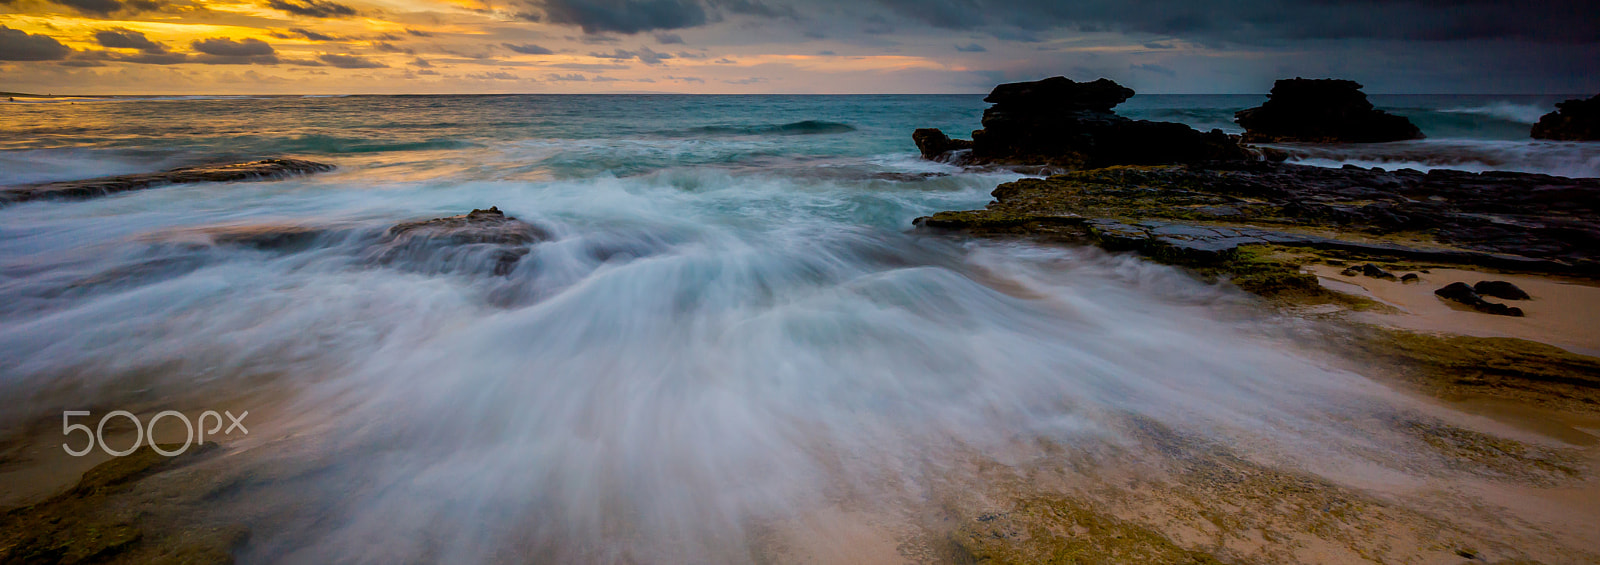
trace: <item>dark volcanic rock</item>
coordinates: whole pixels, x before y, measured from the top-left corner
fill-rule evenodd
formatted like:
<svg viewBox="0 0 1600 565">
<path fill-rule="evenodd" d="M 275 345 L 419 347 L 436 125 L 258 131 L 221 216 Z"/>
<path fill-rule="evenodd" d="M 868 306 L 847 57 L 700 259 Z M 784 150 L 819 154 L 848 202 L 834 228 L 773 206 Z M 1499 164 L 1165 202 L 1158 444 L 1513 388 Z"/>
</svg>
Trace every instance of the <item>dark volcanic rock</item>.
<svg viewBox="0 0 1600 565">
<path fill-rule="evenodd" d="M 1580 99 L 1569 100 L 1557 104 L 1557 110 L 1545 115 L 1532 127 L 1531 137 L 1539 139 L 1574 141 L 1593 141 L 1600 140 L 1600 93 L 1586 100 Z"/>
<path fill-rule="evenodd" d="M 1434 291 L 1437 296 L 1470 306 L 1481 312 L 1498 315 L 1517 317 L 1523 317 L 1524 313 L 1520 308 L 1510 307 L 1505 305 L 1486 301 L 1472 287 L 1462 282 L 1456 282 Z"/>
<path fill-rule="evenodd" d="M 135 174 L 74 181 L 68 181 L 0 188 L 0 204 L 43 199 L 82 199 L 172 184 L 207 182 L 227 182 L 277 179 L 293 175 L 328 171 L 336 168 L 331 165 L 296 159 L 268 159 L 248 162 L 216 164 L 178 168 L 155 173 Z"/>
<path fill-rule="evenodd" d="M 914 131 L 912 137 L 924 159 L 934 160 L 952 151 L 972 148 L 971 140 L 959 140 L 950 138 L 940 130 L 935 128 L 922 128 Z"/>
<path fill-rule="evenodd" d="M 1490 296 L 1510 300 L 1528 300 L 1532 297 L 1512 283 L 1505 281 L 1480 281 L 1471 288 L 1479 295 Z"/>
<path fill-rule="evenodd" d="M 413 266 L 431 266 L 427 270 L 442 272 L 477 269 L 486 265 L 496 276 L 509 274 L 521 258 L 530 252 L 532 244 L 549 238 L 549 234 L 538 226 L 507 216 L 496 207 L 485 210 L 474 209 L 469 214 L 399 224 L 386 231 L 376 259 L 381 263 L 387 264 L 404 259 Z"/>
<path fill-rule="evenodd" d="M 1101 220 L 1133 227 L 1118 232 L 1171 247 L 1223 253 L 1245 244 L 1267 244 L 1353 251 L 1368 255 L 1534 271 L 1600 273 L 1600 179 L 1573 179 L 1525 173 L 1476 173 L 1436 170 L 1425 174 L 1414 170 L 1380 171 L 1356 168 L 1332 169 L 1290 164 L 1257 162 L 1223 166 L 1112 167 L 1002 184 L 992 193 L 997 199 L 984 210 L 940 213 L 917 221 L 919 225 L 981 234 L 1021 234 L 1051 238 L 1103 241 Z M 1188 233 L 1175 233 L 1176 226 L 1189 226 Z M 1358 232 L 1359 237 L 1330 236 L 1336 234 Z"/>
<path fill-rule="evenodd" d="M 1276 81 L 1268 101 L 1259 107 L 1240 111 L 1235 114 L 1236 122 L 1246 130 L 1242 140 L 1248 142 L 1384 142 L 1423 138 L 1421 131 L 1406 118 L 1376 110 L 1361 91 L 1362 85 L 1350 80 L 1294 78 Z"/>
<path fill-rule="evenodd" d="M 1105 78 L 1081 84 L 1059 76 L 1035 82 L 1001 84 L 984 100 L 993 104 L 982 116 L 983 129 L 973 132 L 971 160 L 976 163 L 1066 166 L 1076 168 L 1090 168 L 1123 164 L 1157 164 L 1249 159 L 1256 156 L 1218 129 L 1205 134 L 1183 124 L 1132 120 L 1112 113 L 1112 108 L 1134 95 L 1133 91 Z M 926 157 L 931 151 L 934 159 L 949 150 L 934 130 L 919 130 L 914 136 Z M 957 145 L 965 142 L 950 140 Z"/>
</svg>

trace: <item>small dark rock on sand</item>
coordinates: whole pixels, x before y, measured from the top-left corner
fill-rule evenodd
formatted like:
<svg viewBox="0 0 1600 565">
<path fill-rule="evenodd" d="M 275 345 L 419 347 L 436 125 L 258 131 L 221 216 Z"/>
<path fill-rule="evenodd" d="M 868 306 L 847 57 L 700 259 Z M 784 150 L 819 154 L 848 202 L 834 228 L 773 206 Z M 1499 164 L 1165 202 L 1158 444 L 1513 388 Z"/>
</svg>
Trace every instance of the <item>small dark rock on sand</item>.
<svg viewBox="0 0 1600 565">
<path fill-rule="evenodd" d="M 1504 281 L 1481 281 L 1473 286 L 1473 290 L 1479 295 L 1496 297 L 1508 300 L 1527 300 L 1532 299 L 1530 295 L 1512 283 Z"/>
<path fill-rule="evenodd" d="M 1370 262 L 1361 267 L 1362 274 L 1369 277 L 1392 281 L 1398 279 L 1395 275 Z"/>
<path fill-rule="evenodd" d="M 1470 306 L 1481 312 L 1498 315 L 1517 317 L 1523 317 L 1524 313 L 1520 308 L 1510 307 L 1503 304 L 1489 302 L 1485 300 L 1470 286 L 1463 282 L 1456 282 L 1434 291 L 1437 296 Z"/>
</svg>

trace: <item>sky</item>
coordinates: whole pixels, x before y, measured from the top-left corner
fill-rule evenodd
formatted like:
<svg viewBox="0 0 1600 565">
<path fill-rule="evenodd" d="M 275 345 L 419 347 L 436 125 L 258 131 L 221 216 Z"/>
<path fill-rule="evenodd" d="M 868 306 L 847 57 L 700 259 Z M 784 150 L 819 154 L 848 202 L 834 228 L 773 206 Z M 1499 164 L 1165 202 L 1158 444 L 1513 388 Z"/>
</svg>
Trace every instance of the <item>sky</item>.
<svg viewBox="0 0 1600 565">
<path fill-rule="evenodd" d="M 1369 93 L 1582 94 L 1600 92 L 1600 2 L 1589 0 L 1315 0 L 1294 3 L 1263 0 L 104 0 L 0 0 L 0 91 L 63 94 L 267 94 L 676 92 L 683 93 L 980 93 L 999 83 L 1062 75 L 1079 81 L 1107 77 L 1145 93 L 1265 93 L 1277 77 L 1346 77 L 1364 83 Z"/>
</svg>

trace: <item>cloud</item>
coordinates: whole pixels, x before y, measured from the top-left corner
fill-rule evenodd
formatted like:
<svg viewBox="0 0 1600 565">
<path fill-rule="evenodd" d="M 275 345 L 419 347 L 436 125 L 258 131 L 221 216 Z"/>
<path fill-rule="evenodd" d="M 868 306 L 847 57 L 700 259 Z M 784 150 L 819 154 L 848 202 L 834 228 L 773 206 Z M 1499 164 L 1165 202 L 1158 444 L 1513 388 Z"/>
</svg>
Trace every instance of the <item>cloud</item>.
<svg viewBox="0 0 1600 565">
<path fill-rule="evenodd" d="M 712 6 L 721 10 L 736 14 L 758 16 L 772 18 L 798 18 L 795 10 L 791 7 L 783 5 L 776 6 L 755 0 L 709 0 Z"/>
<path fill-rule="evenodd" d="M 616 49 L 611 53 L 591 53 L 591 57 L 620 60 L 627 60 L 636 59 L 647 65 L 656 65 L 660 64 L 665 60 L 674 58 L 673 54 L 657 52 L 645 47 L 641 47 L 636 51 L 631 51 L 620 49 Z"/>
<path fill-rule="evenodd" d="M 285 33 L 278 33 L 272 34 L 276 37 L 291 38 L 297 36 L 308 40 L 321 42 L 338 41 L 342 38 L 313 31 L 303 28 L 291 28 Z"/>
<path fill-rule="evenodd" d="M 1147 42 L 1142 44 L 1142 46 L 1148 49 L 1174 49 L 1176 46 L 1170 43 L 1150 42 Z"/>
<path fill-rule="evenodd" d="M 862 32 L 867 34 L 878 35 L 893 33 L 896 29 L 887 19 L 880 14 L 873 14 L 863 20 L 863 24 L 861 28 Z"/>
<path fill-rule="evenodd" d="M 1138 64 L 1129 66 L 1129 70 L 1150 72 L 1170 77 L 1174 77 L 1178 74 L 1172 69 L 1154 64 Z"/>
<path fill-rule="evenodd" d="M 518 76 L 502 71 L 489 72 L 474 74 L 466 74 L 466 78 L 485 80 L 522 80 Z"/>
<path fill-rule="evenodd" d="M 584 75 L 576 73 L 572 73 L 564 75 L 552 73 L 545 76 L 545 80 L 557 82 L 585 82 L 589 79 Z"/>
<path fill-rule="evenodd" d="M 361 56 L 337 54 L 325 54 L 318 55 L 317 59 L 331 66 L 339 68 L 348 69 L 386 68 L 389 66 L 381 62 L 371 60 Z"/>
<path fill-rule="evenodd" d="M 579 26 L 587 34 L 610 32 L 629 34 L 655 30 L 668 30 L 700 26 L 708 23 L 708 16 L 702 5 L 695 0 L 537 0 L 536 5 L 542 9 L 549 23 Z"/>
<path fill-rule="evenodd" d="M 236 41 L 229 38 L 210 38 L 194 41 L 191 46 L 195 50 L 208 55 L 231 57 L 245 57 L 269 55 L 275 54 L 275 50 L 268 44 L 258 39 L 248 38 Z"/>
<path fill-rule="evenodd" d="M 434 34 L 430 32 L 410 28 L 406 28 L 404 31 L 408 34 L 413 36 L 420 37 L 433 37 Z"/>
<path fill-rule="evenodd" d="M 258 39 L 250 38 L 236 41 L 228 38 L 208 38 L 192 42 L 191 47 L 203 55 L 195 61 L 206 64 L 276 64 L 278 61 L 275 50 L 268 44 Z"/>
<path fill-rule="evenodd" d="M 43 61 L 64 59 L 71 50 L 50 36 L 30 34 L 0 25 L 0 61 Z"/>
<path fill-rule="evenodd" d="M 669 44 L 683 44 L 684 40 L 678 34 L 668 33 L 659 33 L 654 35 L 654 37 L 658 44 L 666 45 Z"/>
<path fill-rule="evenodd" d="M 768 79 L 761 77 L 749 77 L 744 79 L 730 80 L 722 80 L 721 82 L 729 84 L 742 85 L 759 84 L 768 82 Z"/>
<path fill-rule="evenodd" d="M 979 53 L 987 51 L 987 49 L 981 45 L 976 43 L 970 43 L 966 45 L 956 45 L 955 48 L 958 52 Z"/>
<path fill-rule="evenodd" d="M 96 40 L 101 46 L 110 48 L 135 49 L 147 53 L 158 54 L 167 52 L 166 46 L 150 40 L 141 33 L 121 28 L 114 28 L 105 30 L 97 31 L 95 35 Z"/>
<path fill-rule="evenodd" d="M 1600 40 L 1600 18 L 1594 17 L 1592 0 L 1547 0 L 1533 3 L 1520 0 L 1457 0 L 1442 2 L 1395 0 L 1323 0 L 1290 4 L 1271 0 L 1239 0 L 1196 2 L 1189 0 L 1149 0 L 1135 3 L 1122 0 L 1085 0 L 1065 3 L 1057 0 L 878 0 L 879 4 L 907 19 L 939 28 L 1000 30 L 1015 34 L 1061 29 L 1083 32 L 1134 32 L 1250 44 L 1301 39 L 1378 39 L 1431 41 L 1517 39 L 1538 42 L 1592 43 Z"/>
<path fill-rule="evenodd" d="M 116 61 L 140 64 L 169 65 L 186 63 L 191 61 L 190 57 L 183 53 L 162 52 L 158 53 L 143 52 L 136 54 L 114 54 L 111 58 Z"/>
<path fill-rule="evenodd" d="M 674 76 L 668 75 L 663 77 L 664 79 L 688 83 L 690 82 L 703 84 L 706 82 L 704 78 L 689 76 Z"/>
<path fill-rule="evenodd" d="M 355 9 L 349 6 L 326 0 L 268 0 L 266 6 L 281 11 L 295 15 L 317 18 L 346 18 L 354 16 L 358 13 Z"/>
<path fill-rule="evenodd" d="M 414 54 L 414 50 L 386 42 L 380 41 L 371 43 L 373 48 L 379 51 L 386 52 L 395 53 Z"/>
<path fill-rule="evenodd" d="M 534 44 L 521 44 L 503 43 L 502 45 L 508 49 L 517 53 L 529 55 L 546 55 L 553 54 L 553 50 Z"/>
<path fill-rule="evenodd" d="M 159 4 L 152 0 L 51 0 L 53 3 L 68 7 L 80 13 L 102 17 L 107 17 L 115 13 L 126 12 L 154 11 L 160 8 Z M 13 1 L 0 1 L 0 4 L 11 4 Z"/>
</svg>

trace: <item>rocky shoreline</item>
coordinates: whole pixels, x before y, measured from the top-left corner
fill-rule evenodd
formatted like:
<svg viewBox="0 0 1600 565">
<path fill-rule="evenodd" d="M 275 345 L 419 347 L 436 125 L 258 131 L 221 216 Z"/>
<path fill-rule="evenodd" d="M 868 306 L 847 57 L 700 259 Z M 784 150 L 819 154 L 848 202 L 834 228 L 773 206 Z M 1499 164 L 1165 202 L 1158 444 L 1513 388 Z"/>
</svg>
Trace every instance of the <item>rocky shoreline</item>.
<svg viewBox="0 0 1600 565">
<path fill-rule="evenodd" d="M 1020 165 L 1080 163 L 1066 173 L 1000 184 L 992 193 L 994 200 L 983 209 L 940 212 L 914 220 L 915 229 L 932 234 L 1091 245 L 1185 268 L 1206 280 L 1225 281 L 1287 311 L 1337 312 L 1396 311 L 1370 293 L 1349 291 L 1324 275 L 1331 272 L 1371 286 L 1427 284 L 1430 270 L 1481 272 L 1475 282 L 1428 286 L 1439 301 L 1490 319 L 1523 319 L 1525 300 L 1544 300 L 1496 278 L 1496 273 L 1519 273 L 1594 286 L 1600 270 L 1600 179 L 1507 172 L 1313 167 L 1272 161 L 1269 153 L 1232 138 L 1244 158 L 1184 160 L 1158 153 L 1147 159 L 1164 163 L 1099 166 L 1074 151 L 1095 146 L 1070 129 L 1054 131 L 1071 142 L 1035 137 L 1021 154 L 1067 149 L 1069 158 L 1007 162 Z M 1600 360 L 1520 339 L 1408 332 L 1358 323 L 1339 351 L 1376 351 L 1425 379 L 1408 383 L 1439 398 L 1515 396 L 1520 402 L 1582 414 L 1600 414 Z M 1132 94 L 1107 80 L 1079 84 L 1079 90 L 1061 87 L 1061 79 L 1046 79 L 1054 88 L 1001 85 L 995 93 L 1033 93 L 1044 98 L 1084 94 L 1094 108 L 1104 107 L 1108 91 L 1119 102 Z M 1343 106 L 1370 109 L 1352 81 L 1279 81 L 1302 99 L 1338 99 Z M 1524 367 L 1550 365 L 1549 370 L 1486 382 L 1463 377 L 1463 373 L 1501 370 L 1475 364 L 1490 358 L 1515 358 Z M 926 154 L 940 146 L 927 129 L 914 136 Z M 1312 127 L 1330 112 L 1318 110 L 1305 117 L 1312 125 L 1278 124 L 1280 128 Z M 974 162 L 957 150 L 929 157 L 956 162 Z M 1318 85 L 1340 91 L 1330 94 L 1303 91 Z M 1040 123 L 1061 123 L 1050 109 Z M 1084 105 L 1068 100 L 1054 105 L 1069 108 Z M 1043 98 L 1023 106 L 1049 107 Z M 1476 352 L 1455 344 L 1473 340 Z M 1007 120 L 1027 120 L 1012 113 Z"/>
<path fill-rule="evenodd" d="M 942 212 L 914 220 L 919 229 L 985 236 L 1028 237 L 1042 240 L 1093 243 L 1114 251 L 1132 250 L 1162 261 L 1201 267 L 1226 266 L 1243 247 L 1294 248 L 1338 253 L 1338 260 L 1365 259 L 1420 262 L 1590 277 L 1600 276 L 1600 221 L 1600 179 L 1575 179 L 1528 173 L 1394 170 L 1348 166 L 1336 169 L 1273 162 L 1270 152 L 1244 144 L 1243 139 L 1271 137 L 1258 132 L 1227 140 L 1235 147 L 1192 159 L 1157 148 L 1138 157 L 1095 151 L 1105 147 L 1085 116 L 1107 117 L 1111 106 L 1133 93 L 1107 80 L 1081 84 L 1059 78 L 1018 85 L 1002 85 L 986 100 L 995 101 L 968 150 L 934 130 L 918 130 L 913 136 L 926 157 L 954 161 L 1032 165 L 1078 163 L 1071 172 L 999 185 L 986 209 Z M 1353 81 L 1280 81 L 1273 93 L 1290 102 L 1240 112 L 1241 124 L 1269 111 L 1277 131 L 1318 129 L 1332 116 L 1373 111 Z M 994 161 L 990 130 L 1002 115 L 1007 123 L 1029 121 L 1018 109 L 1042 108 L 1031 136 L 1012 136 L 1003 160 Z M 1377 130 L 1405 130 L 1384 114 L 1371 120 Z M 1344 132 L 1345 139 L 1386 138 L 1384 132 Z M 1131 120 L 1110 116 L 1121 132 L 1135 131 Z M 1307 101 L 1332 100 L 1337 109 L 1319 108 Z M 1296 125 L 1292 110 L 1309 107 Z M 1061 107 L 1077 120 L 1063 122 Z M 1032 161 L 1014 156 L 1047 155 Z"/>
<path fill-rule="evenodd" d="M 297 159 L 275 158 L 241 162 L 229 162 L 177 168 L 154 173 L 145 173 L 17 186 L 0 188 L 0 205 L 39 200 L 84 199 L 175 184 L 271 180 L 334 170 L 333 165 Z"/>
</svg>

